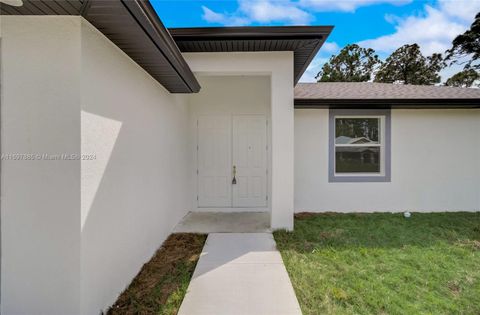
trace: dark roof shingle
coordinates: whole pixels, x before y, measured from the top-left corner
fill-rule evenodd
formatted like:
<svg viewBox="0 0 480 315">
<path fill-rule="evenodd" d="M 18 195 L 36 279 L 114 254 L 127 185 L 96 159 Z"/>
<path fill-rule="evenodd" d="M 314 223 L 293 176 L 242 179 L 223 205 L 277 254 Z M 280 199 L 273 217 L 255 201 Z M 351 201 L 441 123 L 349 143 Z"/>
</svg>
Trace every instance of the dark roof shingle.
<svg viewBox="0 0 480 315">
<path fill-rule="evenodd" d="M 323 82 L 319 83 L 299 83 L 295 88 L 295 105 L 297 108 L 304 107 L 329 107 L 333 106 L 346 107 L 357 107 L 369 105 L 373 107 L 385 106 L 410 107 L 423 107 L 427 108 L 438 107 L 452 107 L 456 108 L 461 107 L 470 107 L 480 108 L 480 89 L 476 88 L 464 88 L 440 86 L 428 86 L 362 82 Z"/>
<path fill-rule="evenodd" d="M 299 83 L 295 89 L 295 98 L 298 99 L 384 99 L 446 99 L 455 98 L 480 99 L 480 89 L 476 88 L 464 88 L 440 86 L 432 86 L 410 85 L 381 83 L 361 82 L 323 82 L 321 83 Z"/>
</svg>

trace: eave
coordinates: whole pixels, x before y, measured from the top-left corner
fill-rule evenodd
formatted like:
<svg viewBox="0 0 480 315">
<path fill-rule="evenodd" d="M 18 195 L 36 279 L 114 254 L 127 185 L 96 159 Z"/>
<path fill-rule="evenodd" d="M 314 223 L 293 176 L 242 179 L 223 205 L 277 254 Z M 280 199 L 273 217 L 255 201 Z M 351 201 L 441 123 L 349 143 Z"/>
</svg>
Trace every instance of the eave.
<svg viewBox="0 0 480 315">
<path fill-rule="evenodd" d="M 386 108 L 401 109 L 444 109 L 467 108 L 480 108 L 480 99 L 463 99 L 453 98 L 451 99 L 294 99 L 294 106 L 296 109 L 315 108 L 327 108 L 364 109 L 382 109 Z"/>
<path fill-rule="evenodd" d="M 193 28 L 169 28 L 170 33 L 182 52 L 247 52 L 270 51 L 292 51 L 294 54 L 294 83 L 296 84 L 331 32 L 334 26 L 283 26 L 281 27 L 215 27 Z"/>
<path fill-rule="evenodd" d="M 5 15 L 81 15 L 121 49 L 133 60 L 149 73 L 152 77 L 160 83 L 171 93 L 188 93 L 197 92 L 201 89 L 199 84 L 172 38 L 160 20 L 148 0 L 32 0 L 24 0 L 24 4 L 19 7 L 15 7 L 0 3 L 0 14 Z"/>
</svg>

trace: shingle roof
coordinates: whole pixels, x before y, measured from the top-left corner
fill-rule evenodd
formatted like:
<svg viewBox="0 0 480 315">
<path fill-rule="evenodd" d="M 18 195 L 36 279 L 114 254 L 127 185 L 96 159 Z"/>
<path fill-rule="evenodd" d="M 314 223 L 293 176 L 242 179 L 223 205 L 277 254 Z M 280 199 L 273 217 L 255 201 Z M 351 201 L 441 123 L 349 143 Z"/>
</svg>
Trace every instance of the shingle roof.
<svg viewBox="0 0 480 315">
<path fill-rule="evenodd" d="M 321 83 L 299 83 L 295 89 L 295 98 L 298 99 L 362 99 L 434 99 L 467 98 L 480 99 L 480 89 L 474 88 L 463 88 L 440 86 L 405 85 L 399 84 L 378 83 L 362 82 L 323 82 Z"/>
<path fill-rule="evenodd" d="M 295 88 L 295 105 L 297 108 L 308 107 L 330 107 L 336 105 L 339 107 L 360 107 L 369 104 L 375 107 L 386 106 L 412 108 L 426 108 L 439 107 L 444 108 L 448 107 L 457 108 L 461 107 L 480 108 L 480 89 L 476 88 L 463 88 L 440 86 L 427 86 L 361 82 L 323 82 L 321 83 L 299 83 Z"/>
</svg>

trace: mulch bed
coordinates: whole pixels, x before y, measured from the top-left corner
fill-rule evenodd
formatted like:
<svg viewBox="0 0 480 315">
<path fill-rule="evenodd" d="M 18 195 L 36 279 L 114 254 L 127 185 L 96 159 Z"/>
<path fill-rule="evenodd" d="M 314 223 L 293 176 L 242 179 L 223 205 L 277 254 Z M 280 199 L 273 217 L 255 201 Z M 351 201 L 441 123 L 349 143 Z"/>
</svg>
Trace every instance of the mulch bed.
<svg viewBox="0 0 480 315">
<path fill-rule="evenodd" d="M 170 235 L 150 261 L 145 264 L 126 290 L 122 293 L 112 307 L 107 312 L 108 315 L 133 314 L 139 315 L 156 314 L 176 314 L 180 305 L 206 239 L 206 235 L 181 233 Z"/>
</svg>

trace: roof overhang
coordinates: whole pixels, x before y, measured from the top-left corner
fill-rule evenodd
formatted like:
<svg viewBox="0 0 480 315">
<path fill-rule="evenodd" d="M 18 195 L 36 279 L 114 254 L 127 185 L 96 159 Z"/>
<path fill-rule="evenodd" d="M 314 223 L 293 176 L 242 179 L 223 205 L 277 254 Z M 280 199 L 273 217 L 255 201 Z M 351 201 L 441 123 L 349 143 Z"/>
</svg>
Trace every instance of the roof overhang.
<svg viewBox="0 0 480 315">
<path fill-rule="evenodd" d="M 268 51 L 292 51 L 294 56 L 294 83 L 296 84 L 331 32 L 334 26 L 241 27 L 176 28 L 167 30 L 148 0 L 23 0 L 23 5 L 18 7 L 8 5 L 0 2 L 0 15 L 81 15 L 100 31 L 169 91 L 173 93 L 191 93 L 200 91 L 200 85 L 180 52 L 245 52 Z"/>
<path fill-rule="evenodd" d="M 23 0 L 23 6 L 15 7 L 0 2 L 0 15 L 81 15 L 93 25 L 144 69 L 170 92 L 175 93 L 186 93 L 197 92 L 201 89 L 199 84 L 172 38 L 160 20 L 148 0 Z"/>
<path fill-rule="evenodd" d="M 314 108 L 323 108 L 366 109 L 383 109 L 387 108 L 404 109 L 438 109 L 471 108 L 480 108 L 480 99 L 463 99 L 459 98 L 445 99 L 303 99 L 295 98 L 294 103 L 294 107 L 297 109 Z"/>
<path fill-rule="evenodd" d="M 281 27 L 216 27 L 194 28 L 170 28 L 169 31 L 175 41 L 182 52 L 247 52 L 270 51 L 292 51 L 294 54 L 294 83 L 296 84 L 331 32 L 334 26 L 283 26 Z"/>
</svg>

